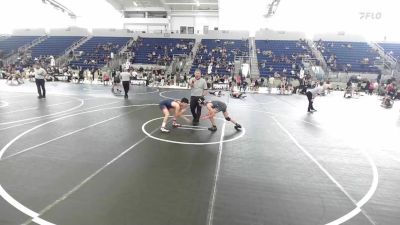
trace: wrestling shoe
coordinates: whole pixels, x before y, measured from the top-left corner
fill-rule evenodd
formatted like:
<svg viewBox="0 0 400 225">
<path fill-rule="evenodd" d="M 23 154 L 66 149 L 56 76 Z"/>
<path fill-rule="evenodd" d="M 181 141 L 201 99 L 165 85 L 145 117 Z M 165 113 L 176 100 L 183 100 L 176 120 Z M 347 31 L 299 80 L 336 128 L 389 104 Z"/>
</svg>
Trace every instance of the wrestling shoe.
<svg viewBox="0 0 400 225">
<path fill-rule="evenodd" d="M 172 125 L 174 128 L 181 127 L 181 124 L 175 123 Z"/>
<path fill-rule="evenodd" d="M 213 127 L 208 128 L 208 130 L 213 132 L 217 131 L 217 127 L 215 126 L 211 126 Z"/>
<path fill-rule="evenodd" d="M 165 128 L 166 127 L 161 127 L 160 130 L 161 132 L 168 133 L 171 131 Z"/>
<path fill-rule="evenodd" d="M 234 127 L 236 130 L 239 130 L 243 127 L 241 125 L 237 123 Z"/>
</svg>

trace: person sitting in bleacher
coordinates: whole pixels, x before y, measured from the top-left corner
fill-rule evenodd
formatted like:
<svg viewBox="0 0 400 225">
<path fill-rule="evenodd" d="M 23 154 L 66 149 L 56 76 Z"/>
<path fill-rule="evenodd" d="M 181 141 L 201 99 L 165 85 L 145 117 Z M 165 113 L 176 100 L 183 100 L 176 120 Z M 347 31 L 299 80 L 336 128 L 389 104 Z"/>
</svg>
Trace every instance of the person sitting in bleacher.
<svg viewBox="0 0 400 225">
<path fill-rule="evenodd" d="M 395 82 L 393 81 L 392 81 L 387 85 L 386 90 L 387 95 L 391 97 L 393 100 L 396 94 Z"/>
</svg>

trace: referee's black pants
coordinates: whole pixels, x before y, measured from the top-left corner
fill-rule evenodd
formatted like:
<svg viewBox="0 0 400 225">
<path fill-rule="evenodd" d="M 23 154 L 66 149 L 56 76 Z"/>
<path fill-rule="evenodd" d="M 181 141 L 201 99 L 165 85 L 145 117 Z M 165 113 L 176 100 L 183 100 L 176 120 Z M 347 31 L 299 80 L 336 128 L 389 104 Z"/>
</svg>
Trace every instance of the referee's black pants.
<svg viewBox="0 0 400 225">
<path fill-rule="evenodd" d="M 129 96 L 128 95 L 130 83 L 130 81 L 122 81 L 123 89 L 124 87 L 125 97 Z"/>
<path fill-rule="evenodd" d="M 46 95 L 45 84 L 45 80 L 43 79 L 35 79 L 35 81 L 37 88 L 38 94 L 40 98 L 44 97 L 45 99 Z"/>
<path fill-rule="evenodd" d="M 315 110 L 313 106 L 313 104 L 312 93 L 309 91 L 307 91 L 306 94 L 309 104 L 308 105 L 308 112 L 312 111 L 310 110 Z"/>
<path fill-rule="evenodd" d="M 193 122 L 199 122 L 199 121 L 201 114 L 201 106 L 198 102 L 198 100 L 202 97 L 200 96 L 191 96 L 190 103 L 190 107 L 193 118 Z"/>
</svg>

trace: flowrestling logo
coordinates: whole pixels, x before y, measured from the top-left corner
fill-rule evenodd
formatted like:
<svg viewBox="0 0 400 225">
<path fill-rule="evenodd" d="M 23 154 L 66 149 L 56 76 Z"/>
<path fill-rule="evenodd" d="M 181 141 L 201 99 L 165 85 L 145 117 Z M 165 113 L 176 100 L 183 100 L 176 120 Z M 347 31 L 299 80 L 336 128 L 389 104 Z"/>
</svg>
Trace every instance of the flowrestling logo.
<svg viewBox="0 0 400 225">
<path fill-rule="evenodd" d="M 382 17 L 382 13 L 380 12 L 359 12 L 359 16 L 360 20 L 380 20 Z"/>
</svg>

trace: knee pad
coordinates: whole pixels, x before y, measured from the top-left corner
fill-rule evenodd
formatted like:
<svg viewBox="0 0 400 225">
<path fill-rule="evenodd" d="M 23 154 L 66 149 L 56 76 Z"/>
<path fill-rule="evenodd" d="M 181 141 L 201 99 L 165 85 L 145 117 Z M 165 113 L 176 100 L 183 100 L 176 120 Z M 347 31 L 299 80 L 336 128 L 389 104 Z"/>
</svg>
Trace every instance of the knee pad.
<svg viewBox="0 0 400 225">
<path fill-rule="evenodd" d="M 224 118 L 228 121 L 231 121 L 231 118 L 229 117 Z"/>
</svg>

